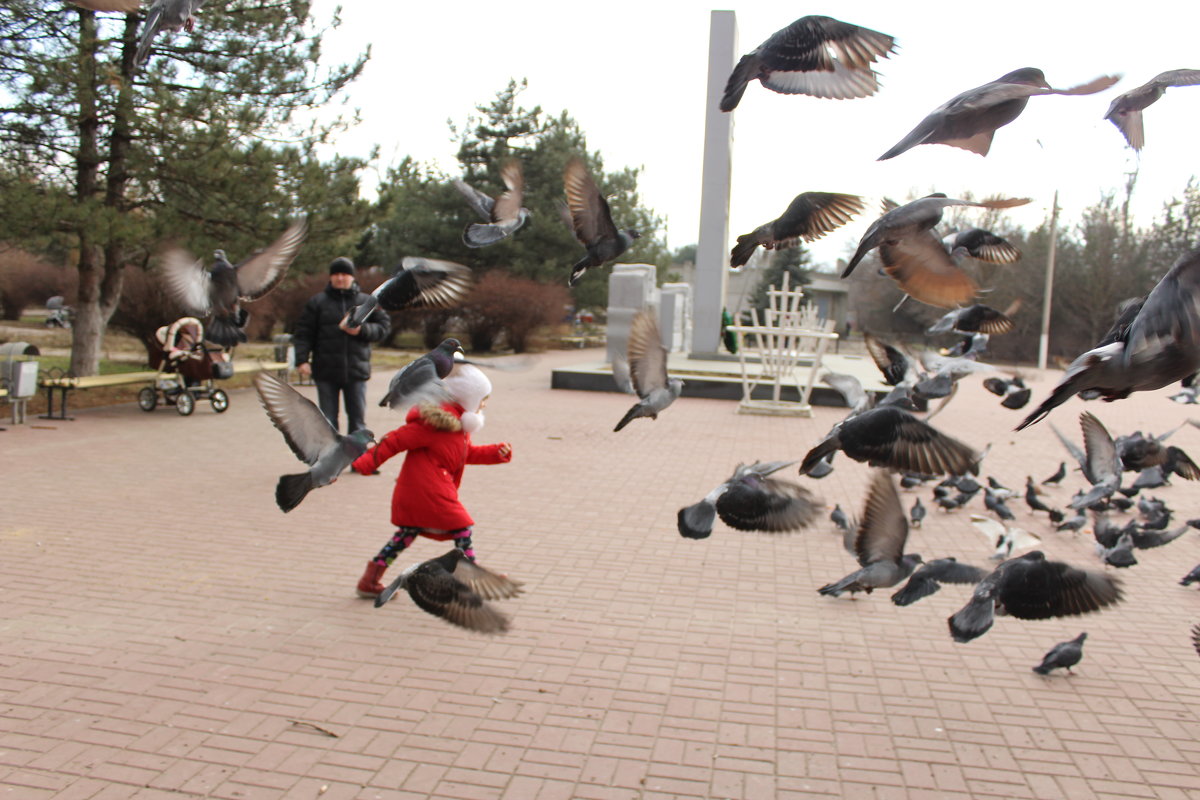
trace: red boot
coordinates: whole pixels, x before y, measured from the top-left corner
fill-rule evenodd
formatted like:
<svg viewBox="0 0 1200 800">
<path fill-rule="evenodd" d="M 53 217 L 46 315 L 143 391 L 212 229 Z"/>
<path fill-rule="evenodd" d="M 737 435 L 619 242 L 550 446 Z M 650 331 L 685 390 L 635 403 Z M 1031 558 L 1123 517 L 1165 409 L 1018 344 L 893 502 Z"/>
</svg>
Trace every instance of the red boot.
<svg viewBox="0 0 1200 800">
<path fill-rule="evenodd" d="M 372 560 L 368 564 L 356 587 L 357 595 L 362 598 L 375 599 L 383 592 L 385 587 L 381 584 L 380 580 L 387 568 L 386 564 L 378 563 Z"/>
</svg>

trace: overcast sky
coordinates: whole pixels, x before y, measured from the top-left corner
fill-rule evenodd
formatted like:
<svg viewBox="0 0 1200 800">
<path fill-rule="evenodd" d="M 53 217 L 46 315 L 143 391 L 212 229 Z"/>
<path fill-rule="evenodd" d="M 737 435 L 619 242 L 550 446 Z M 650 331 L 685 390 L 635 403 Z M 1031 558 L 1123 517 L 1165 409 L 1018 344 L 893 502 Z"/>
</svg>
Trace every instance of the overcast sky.
<svg viewBox="0 0 1200 800">
<path fill-rule="evenodd" d="M 1146 145 L 1139 160 L 1104 114 L 1112 98 L 1167 69 L 1200 68 L 1196 43 L 1200 4 L 1159 0 L 1121 4 L 1100 2 L 902 3 L 844 2 L 820 6 L 751 1 L 736 4 L 740 54 L 748 52 L 777 30 L 806 14 L 824 14 L 895 36 L 899 51 L 878 65 L 883 87 L 875 97 L 841 101 L 778 95 L 752 82 L 735 114 L 730 239 L 778 216 L 800 191 L 832 191 L 901 199 L 911 192 L 1034 197 L 1032 206 L 1012 213 L 1020 223 L 1032 227 L 1047 216 L 1056 187 L 1068 218 L 1125 182 L 1125 174 L 1140 167 L 1134 207 L 1141 221 L 1154 217 L 1165 200 L 1180 194 L 1189 176 L 1199 173 L 1200 87 L 1175 87 L 1145 113 Z M 368 42 L 374 46 L 366 72 L 349 90 L 349 105 L 360 108 L 364 121 L 337 141 L 339 152 L 361 156 L 378 144 L 381 154 L 369 183 L 406 155 L 456 171 L 447 118 L 459 123 L 516 77 L 530 82 L 521 104 L 574 117 L 609 169 L 639 166 L 641 201 L 665 219 L 664 235 L 671 249 L 698 241 L 710 4 L 690 1 L 459 3 L 347 3 L 342 10 L 343 25 L 326 40 L 327 57 L 344 60 Z M 987 158 L 943 145 L 921 146 L 887 162 L 874 161 L 936 107 L 957 94 L 1025 66 L 1040 67 L 1053 87 L 1066 88 L 1107 73 L 1125 76 L 1114 88 L 1090 97 L 1034 97 L 1021 117 L 999 131 Z M 818 260 L 834 260 L 856 242 L 875 215 L 873 210 L 811 248 Z M 334 2 L 316 0 L 316 19 L 328 19 Z"/>
</svg>

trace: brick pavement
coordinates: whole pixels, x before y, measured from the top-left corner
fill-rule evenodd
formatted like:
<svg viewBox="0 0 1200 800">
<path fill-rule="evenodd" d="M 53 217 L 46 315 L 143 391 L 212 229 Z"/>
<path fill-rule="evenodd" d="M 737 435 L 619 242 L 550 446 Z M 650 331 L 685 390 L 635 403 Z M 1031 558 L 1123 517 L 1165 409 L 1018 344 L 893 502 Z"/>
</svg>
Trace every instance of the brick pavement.
<svg viewBox="0 0 1200 800">
<path fill-rule="evenodd" d="M 969 594 L 954 585 L 910 608 L 895 608 L 884 593 L 855 600 L 819 597 L 814 589 L 854 566 L 825 519 L 812 531 L 776 537 L 717 529 L 707 542 L 684 541 L 675 531 L 675 512 L 723 480 L 739 460 L 798 458 L 842 413 L 819 407 L 813 420 L 737 416 L 730 401 L 682 399 L 656 422 L 637 420 L 618 435 L 609 432 L 631 401 L 618 395 L 548 390 L 550 368 L 596 354 L 548 353 L 527 373 L 499 373 L 481 441 L 511 440 L 516 456 L 510 465 L 468 468 L 462 496 L 476 519 L 480 562 L 527 581 L 528 594 L 503 604 L 515 619 L 511 633 L 494 639 L 457 630 L 402 600 L 378 611 L 352 594 L 363 565 L 388 536 L 387 509 L 396 462 L 375 479 L 348 475 L 285 516 L 272 503 L 275 479 L 298 466 L 248 390 L 236 392 L 225 416 L 201 405 L 190 419 L 128 405 L 79 411 L 77 420 L 8 428 L 0 443 L 0 796 L 19 798 L 504 798 L 965 798 L 1200 797 L 1200 664 L 1187 632 L 1200 618 L 1200 596 L 1176 581 L 1200 560 L 1200 534 L 1138 556 L 1142 564 L 1125 572 L 1127 601 L 1113 610 L 1082 618 L 1029 623 L 1002 618 L 986 636 L 964 646 L 949 639 L 945 620 Z M 974 445 L 993 444 L 984 472 L 1017 489 L 1026 474 L 1044 478 L 1065 456 L 1046 423 L 1014 435 L 1018 413 L 1003 409 L 976 384 L 965 388 L 936 424 Z M 990 548 L 960 514 L 935 513 L 910 540 L 910 549 L 985 563 Z M 1117 434 L 1141 427 L 1161 431 L 1190 415 L 1159 392 L 1090 407 Z M 825 481 L 806 481 L 828 502 L 858 510 L 869 470 L 842 457 Z M 1083 630 L 1090 633 L 1077 675 L 1041 677 L 1029 671 L 1051 645 Z M 1020 522 L 1041 536 L 1050 555 L 1097 567 L 1089 537 L 1057 534 L 1013 504 Z M 1200 516 L 1200 487 L 1181 481 L 1161 491 L 1184 519 Z M 1049 418 L 1077 438 L 1080 401 L 1073 400 Z M 1186 426 L 1172 441 L 1200 456 L 1200 430 Z M 381 434 L 399 418 L 373 406 L 368 421 Z M 441 545 L 420 540 L 408 560 L 437 555 Z M 1073 477 L 1051 497 L 1061 505 L 1081 479 Z M 1035 399 L 1044 395 L 1053 375 L 1035 383 Z"/>
</svg>

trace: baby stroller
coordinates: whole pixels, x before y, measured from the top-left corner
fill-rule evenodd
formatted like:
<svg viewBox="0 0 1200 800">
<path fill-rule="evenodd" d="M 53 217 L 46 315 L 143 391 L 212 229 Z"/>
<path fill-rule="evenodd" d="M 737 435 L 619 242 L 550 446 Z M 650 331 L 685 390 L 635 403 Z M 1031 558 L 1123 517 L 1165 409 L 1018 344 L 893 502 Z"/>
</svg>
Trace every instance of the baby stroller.
<svg viewBox="0 0 1200 800">
<path fill-rule="evenodd" d="M 154 411 L 160 400 L 167 405 L 174 405 L 178 413 L 184 417 L 193 413 L 197 399 L 208 399 L 217 413 L 227 411 L 229 399 L 225 391 L 215 387 L 215 381 L 227 379 L 233 375 L 233 366 L 228 352 L 204 341 L 204 331 L 202 323 L 194 317 L 182 317 L 170 325 L 159 328 L 156 334 L 159 350 L 151 355 L 150 366 L 160 371 L 153 386 L 144 388 L 138 394 L 138 405 L 144 411 Z"/>
</svg>

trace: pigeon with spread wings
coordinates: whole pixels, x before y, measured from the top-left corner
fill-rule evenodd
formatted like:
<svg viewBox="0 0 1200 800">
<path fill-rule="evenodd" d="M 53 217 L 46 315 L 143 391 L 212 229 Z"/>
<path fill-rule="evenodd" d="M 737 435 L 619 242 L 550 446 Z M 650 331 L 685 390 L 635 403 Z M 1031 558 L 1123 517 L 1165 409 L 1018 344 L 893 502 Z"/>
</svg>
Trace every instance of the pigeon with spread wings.
<svg viewBox="0 0 1200 800">
<path fill-rule="evenodd" d="M 750 233 L 738 236 L 737 243 L 731 251 L 730 267 L 739 267 L 747 264 L 757 247 L 761 245 L 764 249 L 785 249 L 796 246 L 800 241 L 809 242 L 815 241 L 845 224 L 864 209 L 864 200 L 859 196 L 824 192 L 804 192 L 794 198 L 785 211 L 779 218 L 760 226 Z"/>
<path fill-rule="evenodd" d="M 1105 117 L 1115 125 L 1135 152 L 1144 146 L 1143 110 L 1161 98 L 1167 88 L 1181 86 L 1200 85 L 1200 70 L 1190 69 L 1177 69 L 1163 72 L 1143 85 L 1124 93 L 1112 101 Z"/>
<path fill-rule="evenodd" d="M 468 267 L 454 262 L 409 256 L 403 258 L 391 277 L 379 285 L 364 303 L 354 309 L 347 324 L 348 329 L 361 326 L 377 306 L 387 311 L 397 311 L 409 308 L 448 308 L 459 304 L 469 291 L 472 284 L 472 274 Z"/>
<path fill-rule="evenodd" d="M 1116 76 L 1104 76 L 1068 89 L 1053 89 L 1039 68 L 1022 68 L 1009 73 L 996 80 L 961 93 L 930 113 L 906 136 L 877 160 L 890 159 L 922 144 L 945 144 L 987 156 L 996 130 L 1016 119 L 1023 111 L 1030 97 L 1040 95 L 1080 95 L 1093 94 L 1108 88 L 1120 79 Z"/>
<path fill-rule="evenodd" d="M 745 531 L 788 532 L 806 527 L 814 521 L 819 501 L 808 490 L 794 483 L 769 476 L 795 462 L 756 462 L 750 465 L 739 464 L 730 478 L 722 483 L 700 501 L 679 511 L 677 517 L 678 530 L 684 538 L 703 539 L 711 535 L 714 519 L 718 517 L 732 528 Z"/>
<path fill-rule="evenodd" d="M 507 632 L 510 624 L 509 618 L 486 601 L 512 598 L 522 593 L 522 583 L 490 571 L 468 559 L 461 551 L 455 548 L 440 557 L 416 564 L 403 571 L 375 600 L 375 608 L 384 607 L 398 590 L 404 589 L 419 608 L 450 623 L 473 631 L 490 634 Z"/>
<path fill-rule="evenodd" d="M 640 399 L 613 428 L 614 432 L 619 431 L 635 419 L 645 417 L 653 419 L 680 396 L 684 382 L 677 378 L 669 378 L 667 368 L 667 352 L 662 343 L 661 335 L 653 313 L 645 310 L 633 317 L 628 343 L 627 361 L 631 386 Z"/>
<path fill-rule="evenodd" d="M 176 31 L 182 30 L 192 31 L 196 16 L 206 0 L 154 0 L 148 10 L 140 35 L 134 62 L 135 68 L 148 60 L 152 44 L 159 33 L 165 30 Z"/>
<path fill-rule="evenodd" d="M 189 314 L 200 317 L 213 315 L 205 324 L 206 338 L 227 348 L 246 341 L 244 329 L 248 316 L 239 303 L 261 299 L 282 281 L 306 236 L 307 224 L 303 218 L 291 224 L 285 232 L 268 247 L 235 266 L 228 261 L 224 250 L 215 250 L 212 270 L 205 270 L 202 262 L 184 250 L 176 248 L 166 251 L 162 258 L 162 273 L 167 291 Z"/>
<path fill-rule="evenodd" d="M 608 203 L 600 191 L 582 159 L 573 157 L 568 163 L 564 172 L 564 184 L 571 227 L 578 241 L 585 247 L 587 252 L 573 267 L 568 284 L 573 287 L 588 268 L 597 267 L 614 260 L 624 253 L 640 235 L 636 229 L 616 229 Z"/>
<path fill-rule="evenodd" d="M 869 97 L 879 89 L 878 76 L 871 67 L 877 58 L 888 57 L 895 49 L 895 41 L 892 36 L 825 16 L 811 15 L 799 19 L 774 34 L 738 62 L 728 80 L 719 105 L 721 111 L 728 112 L 737 107 L 749 82 L 757 79 L 769 90 L 783 94 L 804 94 L 820 98 L 843 99 Z"/>
<path fill-rule="evenodd" d="M 483 223 L 469 223 L 463 231 L 463 241 L 468 247 L 477 248 L 497 243 L 507 238 L 524 225 L 531 215 L 530 211 L 522 206 L 524 195 L 524 178 L 520 162 L 511 158 L 500 167 L 500 176 L 507 190 L 494 199 L 461 180 L 454 180 L 453 185 L 464 196 L 468 203 L 482 219 Z"/>
<path fill-rule="evenodd" d="M 876 588 L 888 588 L 907 578 L 922 561 L 920 554 L 904 554 L 909 529 L 909 525 L 892 478 L 886 470 L 875 470 L 864 506 L 863 516 L 854 541 L 855 553 L 861 568 L 836 582 L 825 585 L 818 590 L 820 594 L 835 597 L 847 592 L 853 593 L 861 591 L 870 593 Z"/>
</svg>

